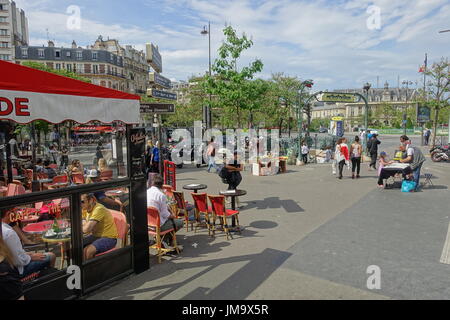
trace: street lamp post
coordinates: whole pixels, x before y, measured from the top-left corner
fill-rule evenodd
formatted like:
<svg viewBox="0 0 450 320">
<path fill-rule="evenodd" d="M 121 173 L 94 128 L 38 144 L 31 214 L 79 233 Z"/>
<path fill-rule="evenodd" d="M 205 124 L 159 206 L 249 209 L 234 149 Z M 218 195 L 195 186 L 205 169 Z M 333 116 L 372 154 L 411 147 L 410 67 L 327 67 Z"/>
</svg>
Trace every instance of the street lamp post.
<svg viewBox="0 0 450 320">
<path fill-rule="evenodd" d="M 297 111 L 297 115 L 298 123 L 297 122 L 298 130 L 298 158 L 296 159 L 301 159 L 301 153 L 302 133 L 302 129 L 303 113 L 302 115 L 303 108 L 302 97 L 305 87 L 311 88 L 313 84 L 313 80 L 306 80 L 302 82 L 301 83 L 301 88 L 299 94 L 299 98 Z"/>
<path fill-rule="evenodd" d="M 369 109 L 367 101 L 369 100 L 368 94 L 371 87 L 371 84 L 367 82 L 363 87 L 364 92 L 365 90 L 366 96 L 365 110 L 364 125 L 365 132 L 364 137 L 364 148 L 368 147 L 367 146 L 368 124 L 368 115 Z"/>
<path fill-rule="evenodd" d="M 411 85 L 414 83 L 411 81 L 405 80 L 401 82 L 403 83 L 402 84 L 406 86 L 406 105 L 403 109 L 403 125 L 404 131 L 403 129 L 404 135 L 406 135 L 406 129 L 407 117 L 406 110 L 408 106 L 408 93 L 409 85 Z"/>
<path fill-rule="evenodd" d="M 210 26 L 210 22 L 208 22 L 208 28 L 207 30 L 205 25 L 203 29 L 201 32 L 202 35 L 208 35 L 209 65 L 209 75 L 211 78 L 211 37 Z M 210 92 L 209 97 L 209 104 L 206 108 L 205 117 L 205 121 L 206 129 L 210 129 L 212 127 L 211 122 L 212 119 L 211 114 L 211 104 L 212 98 Z"/>
</svg>

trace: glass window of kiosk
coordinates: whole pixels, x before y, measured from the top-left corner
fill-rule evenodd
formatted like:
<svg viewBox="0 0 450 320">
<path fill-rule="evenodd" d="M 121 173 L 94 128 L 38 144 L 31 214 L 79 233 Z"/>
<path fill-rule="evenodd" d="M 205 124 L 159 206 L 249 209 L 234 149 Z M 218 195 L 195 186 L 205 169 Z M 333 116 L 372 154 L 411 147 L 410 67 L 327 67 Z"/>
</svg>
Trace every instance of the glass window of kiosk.
<svg viewBox="0 0 450 320">
<path fill-rule="evenodd" d="M 130 230 L 129 188 L 125 187 L 118 187 L 116 188 L 104 189 L 89 193 L 82 194 L 80 198 L 80 206 L 82 210 L 82 228 L 83 250 L 83 261 L 86 262 L 94 258 L 110 254 L 114 251 L 131 245 Z"/>
<path fill-rule="evenodd" d="M 106 124 L 95 122 L 80 124 L 69 120 L 56 125 L 40 120 L 24 125 L 18 124 L 11 121 L 0 121 L 0 197 L 16 196 L 30 192 L 35 192 L 56 189 L 63 189 L 71 186 L 101 182 L 127 177 L 127 160 L 126 127 L 121 121 Z"/>
<path fill-rule="evenodd" d="M 24 284 L 38 278 L 49 276 L 53 273 L 66 269 L 71 263 L 72 255 L 71 251 L 72 245 L 72 228 L 70 199 L 66 197 L 59 198 L 47 199 L 43 201 L 17 205 L 13 207 L 0 209 L 2 220 L 2 231 L 4 239 L 11 251 Z"/>
</svg>

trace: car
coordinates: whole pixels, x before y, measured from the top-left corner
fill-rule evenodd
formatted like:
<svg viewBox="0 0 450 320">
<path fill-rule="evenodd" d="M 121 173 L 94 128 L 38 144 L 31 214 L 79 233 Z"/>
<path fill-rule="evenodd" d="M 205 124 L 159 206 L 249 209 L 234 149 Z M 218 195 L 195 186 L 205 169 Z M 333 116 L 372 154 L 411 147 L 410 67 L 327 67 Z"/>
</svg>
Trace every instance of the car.
<svg viewBox="0 0 450 320">
<path fill-rule="evenodd" d="M 319 131 L 319 133 L 328 133 L 328 129 L 326 128 L 320 128 Z"/>
</svg>

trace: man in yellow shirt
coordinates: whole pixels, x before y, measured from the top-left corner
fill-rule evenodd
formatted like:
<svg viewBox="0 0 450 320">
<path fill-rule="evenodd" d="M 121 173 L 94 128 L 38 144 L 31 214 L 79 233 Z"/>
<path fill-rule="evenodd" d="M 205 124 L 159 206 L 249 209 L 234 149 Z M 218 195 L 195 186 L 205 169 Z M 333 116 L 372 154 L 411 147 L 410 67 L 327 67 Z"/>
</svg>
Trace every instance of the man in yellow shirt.
<svg viewBox="0 0 450 320">
<path fill-rule="evenodd" d="M 81 203 L 83 219 L 83 234 L 88 234 L 88 236 L 83 238 L 84 256 L 84 260 L 92 259 L 95 255 L 109 250 L 115 247 L 117 243 L 118 234 L 114 220 L 114 219 L 110 211 L 97 201 L 93 194 L 83 194 L 81 197 Z"/>
</svg>

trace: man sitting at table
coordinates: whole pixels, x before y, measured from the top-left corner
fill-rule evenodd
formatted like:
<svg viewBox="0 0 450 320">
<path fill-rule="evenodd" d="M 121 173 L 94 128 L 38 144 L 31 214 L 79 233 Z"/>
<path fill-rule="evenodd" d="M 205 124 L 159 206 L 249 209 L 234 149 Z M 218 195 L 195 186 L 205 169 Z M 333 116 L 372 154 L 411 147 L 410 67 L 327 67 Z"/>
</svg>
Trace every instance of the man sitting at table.
<svg viewBox="0 0 450 320">
<path fill-rule="evenodd" d="M 153 177 L 152 185 L 147 191 L 147 207 L 154 207 L 158 209 L 160 216 L 160 231 L 164 231 L 173 228 L 177 231 L 181 229 L 184 223 L 183 219 L 177 219 L 177 217 L 171 213 L 167 203 L 167 198 L 163 191 L 163 179 L 161 175 L 158 174 Z M 169 238 L 171 234 L 167 234 L 168 240 L 170 244 L 173 240 Z"/>
<path fill-rule="evenodd" d="M 10 215 L 8 210 L 1 210 L 2 230 L 2 235 L 6 244 L 12 253 L 15 265 L 17 268 L 21 277 L 25 277 L 31 274 L 45 269 L 49 267 L 54 267 L 56 259 L 55 254 L 50 252 L 42 253 L 35 253 L 25 252 L 19 238 L 18 234 L 9 225 L 10 221 Z"/>
<path fill-rule="evenodd" d="M 405 135 L 404 135 L 399 138 L 403 145 L 405 145 L 407 157 L 398 162 L 405 163 L 409 163 L 412 171 L 413 176 L 413 180 L 417 183 L 414 191 L 418 191 L 419 186 L 420 174 L 421 168 L 426 159 L 420 149 L 411 145 L 410 139 Z"/>
<path fill-rule="evenodd" d="M 48 178 L 51 179 L 57 175 L 56 171 L 52 168 L 50 166 L 50 160 L 45 160 L 44 163 L 44 168 L 42 172 L 46 174 L 47 174 Z"/>
<path fill-rule="evenodd" d="M 118 234 L 114 219 L 110 211 L 97 201 L 93 194 L 83 194 L 81 197 L 81 202 L 83 222 L 83 234 L 90 234 L 83 239 L 84 255 L 84 260 L 92 259 L 97 254 L 113 249 L 117 243 Z"/>
</svg>

